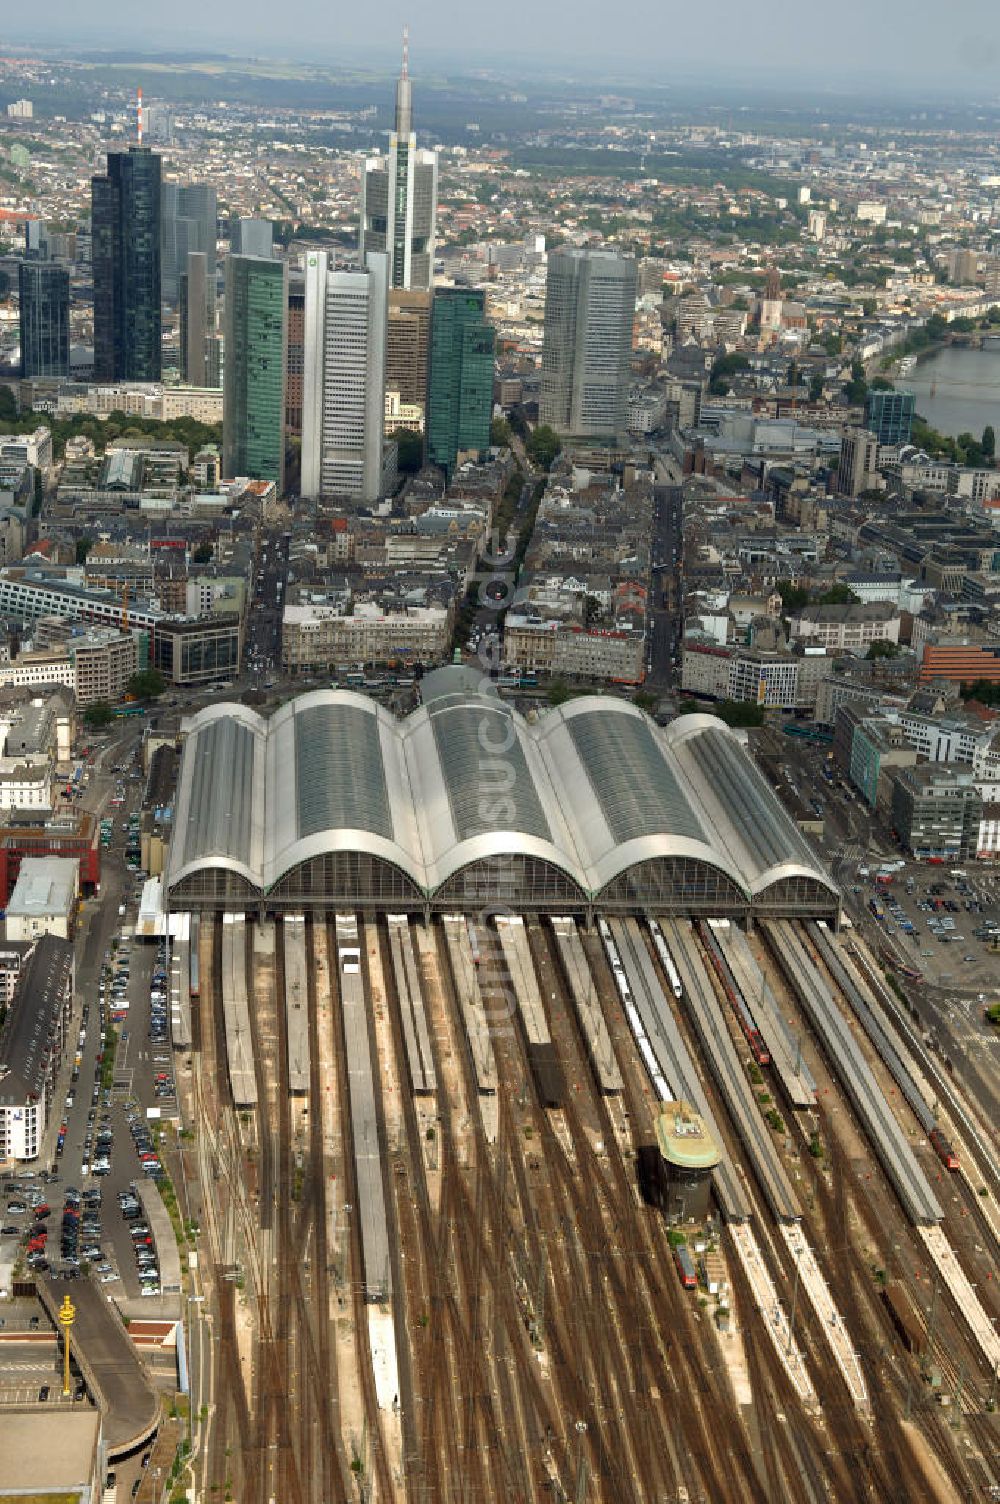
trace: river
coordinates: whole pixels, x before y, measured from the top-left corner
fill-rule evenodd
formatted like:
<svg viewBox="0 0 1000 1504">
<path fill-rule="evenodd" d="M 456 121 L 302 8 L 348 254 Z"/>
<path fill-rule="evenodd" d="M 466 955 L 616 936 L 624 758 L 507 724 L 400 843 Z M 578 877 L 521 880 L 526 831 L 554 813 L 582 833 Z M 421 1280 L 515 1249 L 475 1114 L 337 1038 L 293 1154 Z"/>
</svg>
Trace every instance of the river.
<svg viewBox="0 0 1000 1504">
<path fill-rule="evenodd" d="M 1000 433 L 1000 348 L 974 349 L 952 346 L 943 348 L 919 363 L 910 374 L 895 377 L 897 387 L 914 391 L 916 398 L 916 410 L 934 428 L 945 434 L 957 437 L 961 432 L 968 432 L 978 439 L 987 423 Z"/>
</svg>

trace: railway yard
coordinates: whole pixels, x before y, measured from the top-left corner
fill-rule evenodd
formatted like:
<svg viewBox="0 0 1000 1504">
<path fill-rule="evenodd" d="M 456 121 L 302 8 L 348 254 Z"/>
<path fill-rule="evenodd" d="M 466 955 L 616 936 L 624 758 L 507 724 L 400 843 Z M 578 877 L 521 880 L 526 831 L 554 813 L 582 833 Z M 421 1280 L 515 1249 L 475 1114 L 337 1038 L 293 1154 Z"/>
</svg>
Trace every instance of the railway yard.
<svg viewBox="0 0 1000 1504">
<path fill-rule="evenodd" d="M 768 920 L 747 932 L 729 921 L 521 916 L 421 918 L 312 911 L 273 918 L 202 910 L 174 978 L 191 1035 L 176 1072 L 193 1134 L 179 1144 L 186 1215 L 201 1226 L 200 1277 L 208 1282 L 216 1373 L 192 1468 L 199 1495 L 264 1504 L 332 1504 L 336 1501 L 651 1501 L 985 1499 L 1000 1495 L 996 1251 L 997 1158 L 982 1159 L 995 1127 L 977 1123 L 977 1142 L 936 1102 L 911 1038 L 897 1031 L 862 941 L 812 921 Z M 684 1101 L 701 1117 L 717 1150 L 703 1216 L 678 1218 L 645 1178 L 664 1104 Z"/>
</svg>

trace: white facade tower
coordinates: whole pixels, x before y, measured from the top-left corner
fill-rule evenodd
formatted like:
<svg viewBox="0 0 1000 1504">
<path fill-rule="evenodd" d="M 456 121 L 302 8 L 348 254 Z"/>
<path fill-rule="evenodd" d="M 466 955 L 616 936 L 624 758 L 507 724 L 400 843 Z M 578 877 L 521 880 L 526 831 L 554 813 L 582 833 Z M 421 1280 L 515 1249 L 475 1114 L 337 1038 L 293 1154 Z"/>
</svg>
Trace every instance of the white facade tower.
<svg viewBox="0 0 1000 1504">
<path fill-rule="evenodd" d="M 306 258 L 301 473 L 301 494 L 305 497 L 346 495 L 368 502 L 377 500 L 382 490 L 388 281 L 388 256 L 369 251 L 362 271 L 336 271 L 327 252 L 310 251 Z"/>
</svg>

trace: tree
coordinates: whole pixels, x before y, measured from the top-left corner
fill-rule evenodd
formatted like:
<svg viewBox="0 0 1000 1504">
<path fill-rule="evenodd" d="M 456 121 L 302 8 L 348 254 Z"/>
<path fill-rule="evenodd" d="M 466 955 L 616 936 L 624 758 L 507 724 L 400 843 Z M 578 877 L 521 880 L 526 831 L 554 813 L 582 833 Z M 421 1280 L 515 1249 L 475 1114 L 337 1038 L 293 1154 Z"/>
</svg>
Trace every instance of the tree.
<svg viewBox="0 0 1000 1504">
<path fill-rule="evenodd" d="M 859 360 L 854 360 L 851 367 L 851 380 L 844 385 L 844 394 L 848 402 L 852 405 L 861 405 L 864 401 L 868 389 L 864 371 L 864 364 Z"/>
<path fill-rule="evenodd" d="M 102 729 L 111 723 L 114 719 L 114 711 L 108 703 L 103 701 L 96 701 L 85 709 L 83 717 L 86 724 L 92 729 Z"/>
<path fill-rule="evenodd" d="M 128 680 L 127 693 L 138 700 L 147 701 L 155 699 L 162 695 L 167 686 L 167 682 L 164 676 L 159 670 L 153 669 L 139 671 Z"/>
<path fill-rule="evenodd" d="M 847 585 L 838 582 L 827 591 L 819 596 L 818 601 L 819 605 L 836 605 L 857 604 L 859 599 Z"/>
<path fill-rule="evenodd" d="M 789 582 L 783 581 L 777 585 L 778 593 L 781 595 L 784 611 L 790 613 L 800 610 L 809 602 L 809 594 L 803 587 L 795 586 Z"/>
<path fill-rule="evenodd" d="M 823 376 L 817 373 L 811 377 L 809 389 L 809 398 L 810 402 L 815 403 L 821 400 L 823 394 L 824 382 Z"/>
<path fill-rule="evenodd" d="M 206 564 L 212 561 L 214 550 L 211 542 L 206 541 L 197 546 L 192 554 L 192 561 L 197 564 Z"/>
<path fill-rule="evenodd" d="M 526 445 L 527 452 L 531 460 L 543 468 L 548 469 L 562 449 L 561 440 L 556 432 L 549 425 L 539 425 L 531 432 Z"/>
<path fill-rule="evenodd" d="M 871 643 L 866 656 L 870 660 L 897 658 L 901 650 L 898 644 L 889 640 L 876 640 Z"/>
<path fill-rule="evenodd" d="M 491 446 L 498 447 L 510 447 L 512 435 L 511 427 L 506 419 L 498 417 L 491 420 L 490 435 Z"/>
<path fill-rule="evenodd" d="M 984 456 L 991 461 L 995 458 L 995 451 L 996 445 L 994 429 L 992 425 L 986 425 L 983 431 L 981 441 L 981 448 Z"/>
<path fill-rule="evenodd" d="M 557 680 L 551 686 L 548 692 L 548 697 L 549 704 L 555 707 L 564 703 L 572 697 L 572 692 L 563 681 Z"/>
<path fill-rule="evenodd" d="M 711 711 L 732 728 L 746 728 L 762 726 L 764 720 L 764 711 L 761 706 L 750 702 L 740 702 L 725 700 L 713 706 Z"/>
<path fill-rule="evenodd" d="M 393 436 L 397 446 L 397 469 L 404 474 L 416 474 L 423 466 L 423 435 L 407 430 L 397 430 Z"/>
<path fill-rule="evenodd" d="M 94 540 L 89 537 L 85 536 L 78 539 L 75 546 L 76 564 L 80 565 L 84 564 L 89 552 L 94 545 Z"/>
</svg>

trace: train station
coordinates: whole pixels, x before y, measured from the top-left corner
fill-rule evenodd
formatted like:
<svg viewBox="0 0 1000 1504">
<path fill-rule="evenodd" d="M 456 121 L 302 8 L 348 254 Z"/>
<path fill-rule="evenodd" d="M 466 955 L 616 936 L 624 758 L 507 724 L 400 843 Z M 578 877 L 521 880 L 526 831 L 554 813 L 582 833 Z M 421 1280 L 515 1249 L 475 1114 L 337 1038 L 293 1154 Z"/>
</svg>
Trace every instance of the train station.
<svg viewBox="0 0 1000 1504">
<path fill-rule="evenodd" d="M 403 720 L 352 691 L 321 690 L 295 697 L 267 720 L 243 705 L 225 704 L 202 710 L 187 725 L 167 879 L 168 903 L 173 910 L 295 911 L 339 908 L 426 915 L 506 903 L 520 911 L 589 917 L 595 912 L 837 919 L 839 890 L 741 746 L 740 738 L 713 715 L 685 715 L 662 729 L 632 704 L 609 697 L 582 696 L 530 722 L 491 692 L 473 693 L 445 670 L 418 709 Z"/>
</svg>

